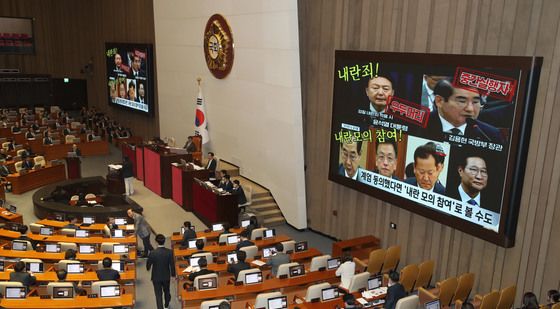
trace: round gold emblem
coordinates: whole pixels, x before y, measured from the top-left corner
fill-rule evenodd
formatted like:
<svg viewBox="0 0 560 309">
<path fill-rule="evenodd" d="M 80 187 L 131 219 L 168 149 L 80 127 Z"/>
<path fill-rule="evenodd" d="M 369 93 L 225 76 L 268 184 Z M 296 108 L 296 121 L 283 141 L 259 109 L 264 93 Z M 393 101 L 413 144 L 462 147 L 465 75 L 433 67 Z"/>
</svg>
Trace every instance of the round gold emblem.
<svg viewBox="0 0 560 309">
<path fill-rule="evenodd" d="M 234 53 L 233 37 L 229 26 L 224 17 L 219 14 L 214 14 L 208 21 L 204 33 L 204 53 L 207 66 L 210 71 L 216 78 L 221 79 L 226 77 L 231 71 L 233 63 Z"/>
</svg>

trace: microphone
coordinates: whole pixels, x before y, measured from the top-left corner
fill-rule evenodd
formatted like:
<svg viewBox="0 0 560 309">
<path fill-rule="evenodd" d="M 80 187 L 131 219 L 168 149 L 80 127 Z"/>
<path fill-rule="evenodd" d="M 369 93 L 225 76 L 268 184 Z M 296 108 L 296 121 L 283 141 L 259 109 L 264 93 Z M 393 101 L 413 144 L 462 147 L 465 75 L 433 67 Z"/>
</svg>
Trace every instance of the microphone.
<svg viewBox="0 0 560 309">
<path fill-rule="evenodd" d="M 492 142 L 492 139 L 479 127 L 475 119 L 468 117 L 470 118 L 466 118 L 467 125 L 470 126 L 475 130 L 481 134 L 487 141 Z"/>
</svg>

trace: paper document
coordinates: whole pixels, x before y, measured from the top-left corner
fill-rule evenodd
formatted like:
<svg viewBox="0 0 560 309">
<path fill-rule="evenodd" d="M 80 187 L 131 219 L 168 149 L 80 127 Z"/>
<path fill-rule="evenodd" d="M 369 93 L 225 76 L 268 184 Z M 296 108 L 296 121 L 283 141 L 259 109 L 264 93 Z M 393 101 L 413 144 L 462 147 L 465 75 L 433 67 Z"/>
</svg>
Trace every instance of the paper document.
<svg viewBox="0 0 560 309">
<path fill-rule="evenodd" d="M 262 266 L 267 264 L 266 263 L 260 260 L 255 260 L 251 262 L 253 263 L 251 264 L 254 264 L 258 266 Z"/>
</svg>

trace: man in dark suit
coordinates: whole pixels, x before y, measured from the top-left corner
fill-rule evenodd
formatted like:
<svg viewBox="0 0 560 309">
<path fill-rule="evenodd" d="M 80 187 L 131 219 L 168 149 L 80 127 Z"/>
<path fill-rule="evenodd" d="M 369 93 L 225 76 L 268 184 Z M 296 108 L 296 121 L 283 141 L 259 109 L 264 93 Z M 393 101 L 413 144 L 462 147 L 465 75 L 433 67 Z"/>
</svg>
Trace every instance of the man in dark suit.
<svg viewBox="0 0 560 309">
<path fill-rule="evenodd" d="M 9 281 L 16 282 L 21 282 L 28 290 L 30 286 L 36 284 L 36 279 L 33 275 L 26 271 L 25 272 L 26 267 L 25 263 L 21 261 L 20 261 L 15 264 L 14 268 L 14 272 L 11 272 L 9 277 Z"/>
<path fill-rule="evenodd" d="M 247 237 L 241 236 L 241 241 L 236 245 L 236 249 L 238 252 L 241 248 L 250 246 L 254 246 L 255 244 L 246 238 Z"/>
<path fill-rule="evenodd" d="M 434 89 L 435 99 L 435 103 L 438 109 L 431 112 L 426 130 L 428 136 L 433 139 L 438 140 L 445 140 L 447 134 L 457 135 L 499 144 L 504 144 L 504 140 L 499 130 L 493 126 L 484 122 L 477 120 L 483 103 L 480 93 L 475 89 L 455 88 L 448 79 L 441 79 L 436 85 Z"/>
<path fill-rule="evenodd" d="M 183 237 L 181 242 L 181 246 L 187 246 L 189 240 L 196 239 L 196 233 L 194 229 L 192 229 L 192 226 L 190 221 L 185 221 L 183 227 L 184 225 L 185 230 L 183 234 Z"/>
<path fill-rule="evenodd" d="M 358 175 L 361 168 L 359 165 L 362 152 L 362 141 L 355 141 L 343 142 L 341 139 L 340 146 L 340 164 L 338 170 L 338 174 L 352 179 L 357 180 Z"/>
<path fill-rule="evenodd" d="M 399 180 L 394 174 L 396 170 L 397 166 L 397 145 L 395 141 L 391 140 L 385 140 L 383 141 L 377 141 L 376 146 L 376 167 L 375 172 L 387 177 Z"/>
<path fill-rule="evenodd" d="M 200 270 L 189 274 L 188 279 L 193 282 L 194 282 L 195 278 L 199 276 L 208 274 L 215 273 L 214 271 L 210 270 L 207 269 L 207 261 L 205 257 L 201 257 L 198 261 L 198 265 L 200 268 Z"/>
<path fill-rule="evenodd" d="M 237 261 L 238 262 L 229 264 L 227 270 L 230 273 L 234 274 L 235 281 L 236 280 L 237 280 L 239 272 L 243 270 L 249 269 L 251 268 L 250 264 L 245 262 L 246 258 L 246 252 L 240 250 L 236 252 L 237 257 Z"/>
<path fill-rule="evenodd" d="M 188 153 L 191 153 L 196 151 L 197 150 L 196 145 L 195 145 L 191 136 L 188 136 L 188 138 L 183 148 L 187 150 Z"/>
<path fill-rule="evenodd" d="M 50 135 L 50 134 L 46 136 L 43 140 L 43 144 L 46 145 L 51 145 L 53 144 L 53 140 L 51 136 Z"/>
<path fill-rule="evenodd" d="M 170 277 L 175 277 L 175 268 L 173 254 L 172 250 L 164 247 L 165 241 L 165 236 L 159 233 L 156 237 L 156 241 L 158 245 L 157 249 L 150 252 L 146 265 L 149 272 L 153 265 L 153 268 L 151 278 L 154 288 L 156 299 L 157 308 L 159 309 L 168 308 L 171 299 L 170 290 Z M 162 291 L 165 297 L 165 306 L 162 305 Z"/>
<path fill-rule="evenodd" d="M 98 275 L 99 280 L 119 280 L 120 276 L 119 272 L 113 269 L 112 268 L 112 262 L 111 258 L 107 257 L 105 257 L 102 262 L 103 268 L 96 271 L 97 277 Z"/>
<path fill-rule="evenodd" d="M 243 189 L 240 183 L 237 179 L 233 181 L 233 188 L 231 192 L 232 194 L 237 195 L 238 201 L 238 205 L 242 205 L 247 203 L 247 200 Z"/>
<path fill-rule="evenodd" d="M 256 228 L 258 228 L 260 227 L 257 220 L 256 216 L 251 216 L 249 219 L 250 223 L 249 224 L 245 229 L 245 230 L 241 232 L 241 235 L 247 238 L 250 238 L 251 236 L 252 231 Z"/>
<path fill-rule="evenodd" d="M 215 158 L 214 157 L 214 153 L 212 152 L 208 152 L 208 161 L 206 167 L 210 172 L 209 175 L 210 178 L 215 178 L 215 171 L 217 167 L 217 163 Z"/>
<path fill-rule="evenodd" d="M 25 160 L 25 161 L 22 162 L 22 169 L 26 169 L 29 170 L 33 169 L 34 165 L 33 157 L 29 156 L 27 156 Z"/>
<path fill-rule="evenodd" d="M 137 55 L 133 55 L 132 63 L 130 72 L 129 73 L 129 78 L 144 77 L 146 77 L 146 75 L 145 71 L 141 69 L 141 65 L 142 61 L 140 57 Z"/>
<path fill-rule="evenodd" d="M 7 166 L 3 164 L 0 164 L 0 175 L 1 177 L 5 177 L 9 175 L 10 173 L 10 172 Z"/>
<path fill-rule="evenodd" d="M 230 175 L 228 175 L 226 174 L 220 182 L 218 186 L 220 188 L 224 190 L 224 191 L 231 192 L 233 189 L 233 184 L 230 179 Z"/>
<path fill-rule="evenodd" d="M 408 178 L 404 181 L 407 183 L 435 193 L 441 194 L 445 194 L 445 188 L 439 181 L 439 175 L 443 169 L 446 154 L 444 152 L 443 147 L 432 142 L 427 143 L 427 144 L 419 146 L 414 153 L 414 171 L 415 177 Z"/>
<path fill-rule="evenodd" d="M 279 266 L 282 264 L 290 263 L 290 256 L 286 254 L 283 252 L 284 248 L 283 244 L 278 242 L 275 246 L 275 251 L 276 251 L 273 255 L 269 257 L 266 263 L 266 265 L 268 265 L 272 267 L 271 272 L 273 276 L 276 276 L 278 271 Z"/>
<path fill-rule="evenodd" d="M 389 286 L 387 290 L 385 306 L 386 309 L 393 309 L 396 307 L 396 303 L 402 298 L 407 296 L 404 288 L 399 282 L 400 278 L 399 273 L 393 270 L 389 274 Z"/>
</svg>

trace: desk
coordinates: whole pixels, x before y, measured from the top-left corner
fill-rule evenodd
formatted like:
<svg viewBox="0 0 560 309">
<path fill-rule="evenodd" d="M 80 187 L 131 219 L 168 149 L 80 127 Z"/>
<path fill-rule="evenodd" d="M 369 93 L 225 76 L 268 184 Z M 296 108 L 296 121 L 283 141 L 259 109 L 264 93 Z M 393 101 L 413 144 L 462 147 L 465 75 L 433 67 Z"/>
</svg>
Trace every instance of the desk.
<svg viewBox="0 0 560 309">
<path fill-rule="evenodd" d="M 338 307 L 343 308 L 344 306 L 343 297 L 341 296 L 330 301 L 322 302 L 314 302 L 316 303 L 306 302 L 299 304 L 289 305 L 289 308 L 294 308 L 298 307 L 302 309 L 330 309 Z M 383 294 L 367 300 L 370 301 L 385 298 L 387 294 Z M 362 297 L 360 292 L 355 292 L 353 294 L 356 300 L 357 299 Z M 371 308 L 383 308 L 384 304 L 380 305 L 377 305 Z"/>
<path fill-rule="evenodd" d="M 142 145 L 137 145 L 136 148 L 135 152 L 136 160 L 136 178 L 141 181 L 145 180 L 144 179 L 144 146 Z"/>
<path fill-rule="evenodd" d="M 14 231 L 5 229 L 4 228 L 0 228 L 0 237 L 5 238 L 16 239 L 20 237 L 22 233 Z"/>
<path fill-rule="evenodd" d="M 33 152 L 33 153 L 40 154 L 38 153 L 43 153 L 43 137 L 42 133 L 36 133 L 36 136 L 34 140 L 27 140 L 26 143 L 29 144 L 30 147 Z"/>
<path fill-rule="evenodd" d="M 94 141 L 82 143 L 78 143 L 77 145 L 81 152 L 81 156 L 105 155 L 109 154 L 109 145 L 107 141 L 102 140 L 100 141 Z M 48 161 L 58 159 L 62 159 L 66 157 L 68 152 L 72 152 L 72 144 L 59 144 L 55 145 L 43 145 L 45 159 Z"/>
<path fill-rule="evenodd" d="M 64 259 L 65 252 L 57 253 L 52 253 L 31 251 L 27 251 L 7 250 L 3 248 L 0 248 L 0 257 L 13 258 L 29 258 L 40 259 L 44 261 L 49 260 L 59 261 Z M 108 257 L 114 260 L 119 260 L 123 257 L 118 254 L 107 254 L 103 253 L 87 254 L 83 254 L 77 253 L 77 260 L 84 261 L 100 261 L 104 259 L 102 258 Z M 136 259 L 136 247 L 128 249 L 131 251 L 127 255 L 127 259 L 134 260 Z"/>
<path fill-rule="evenodd" d="M 205 169 L 196 170 L 191 168 L 190 170 L 185 167 L 172 164 L 172 198 L 176 203 L 182 207 L 187 210 L 192 211 L 193 207 L 193 184 L 194 178 L 204 181 L 209 180 L 209 170 Z"/>
<path fill-rule="evenodd" d="M 11 174 L 6 177 L 8 181 L 12 183 L 12 194 L 21 194 L 30 190 L 49 184 L 65 180 L 66 176 L 65 168 L 64 164 L 58 164 L 56 165 L 47 165 L 46 167 L 36 170 L 32 170 L 22 176 L 18 173 Z"/>
<path fill-rule="evenodd" d="M 196 233 L 198 239 L 199 238 L 204 237 L 208 240 L 214 239 L 218 239 L 220 234 L 224 231 L 210 231 L 208 232 L 202 231 Z M 171 240 L 172 244 L 176 242 L 181 242 L 183 238 L 183 235 L 179 234 L 174 234 L 171 236 Z M 232 233 L 240 234 L 245 229 L 243 228 L 233 228 L 228 230 Z"/>
<path fill-rule="evenodd" d="M 238 201 L 237 196 L 229 194 L 223 195 L 215 193 L 210 189 L 207 189 L 205 185 L 199 180 L 196 177 L 192 185 L 193 191 L 193 208 L 192 210 L 199 219 L 209 226 L 213 223 L 222 222 L 226 222 L 230 224 L 230 226 L 234 226 L 238 224 L 238 217 L 239 209 L 237 201 Z"/>
<path fill-rule="evenodd" d="M 23 223 L 23 218 L 21 214 L 17 213 L 12 213 L 7 210 L 8 209 L 2 208 L 0 206 L 0 221 L 14 222 L 17 223 Z"/>
<path fill-rule="evenodd" d="M 336 242 L 332 244 L 332 256 L 337 257 L 342 256 L 344 251 L 350 251 L 352 256 L 359 259 L 367 259 L 369 256 L 369 254 L 372 250 L 380 248 L 380 240 L 372 235 L 368 235 L 360 237 Z"/>
<path fill-rule="evenodd" d="M 121 238 L 106 238 L 99 236 L 93 236 L 81 238 L 82 237 L 75 237 L 63 235 L 58 235 L 46 236 L 32 233 L 28 233 L 28 237 L 34 241 L 47 242 L 66 242 L 80 244 L 99 244 L 109 242 L 127 244 L 136 244 L 137 240 L 136 236 L 129 236 Z"/>
<path fill-rule="evenodd" d="M 36 222 L 37 224 L 41 224 L 46 226 L 50 226 L 56 228 L 62 228 L 70 223 L 68 222 L 70 221 L 60 221 L 45 219 L 43 219 Z M 105 226 L 105 224 L 101 223 L 97 223 L 87 226 L 80 226 L 80 229 L 87 230 L 103 231 Z M 134 226 L 135 225 L 131 224 L 132 228 L 129 229 L 127 225 L 118 225 L 119 229 L 121 229 L 129 231 L 133 231 L 134 230 Z"/>
<path fill-rule="evenodd" d="M 144 185 L 150 190 L 164 198 L 171 198 L 172 190 L 171 163 L 178 163 L 182 159 L 188 162 L 192 161 L 192 156 L 189 154 L 178 154 L 168 153 L 165 148 L 160 147 L 155 150 L 149 147 L 144 147 Z"/>
<path fill-rule="evenodd" d="M 274 245 L 278 243 L 286 241 L 291 240 L 291 238 L 285 235 L 279 235 L 272 238 L 268 239 L 257 240 L 253 241 L 258 248 L 266 247 Z M 211 245 L 205 246 L 203 250 L 207 251 L 212 253 L 221 254 L 237 250 L 236 249 L 236 243 L 231 245 Z M 186 249 L 174 248 L 174 257 L 185 256 L 189 256 L 192 254 L 197 252 L 197 249 Z"/>
<path fill-rule="evenodd" d="M 134 301 L 134 294 L 124 294 L 117 298 L 89 298 L 86 296 L 78 296 L 71 300 L 47 299 L 40 299 L 40 297 L 29 297 L 24 300 L 18 300 L 0 299 L 0 307 L 5 308 L 26 308 L 35 309 L 40 308 L 44 309 L 51 308 L 77 308 L 75 309 L 84 308 L 103 308 L 110 307 L 133 306 L 135 301 Z"/>
<path fill-rule="evenodd" d="M 95 271 L 87 271 L 81 274 L 68 274 L 66 281 L 100 281 Z M 58 281 L 56 271 L 52 270 L 50 271 L 46 271 L 43 273 L 34 273 L 34 275 L 38 281 L 43 282 L 54 282 Z M 135 268 L 124 272 L 120 273 L 121 280 L 135 280 L 136 276 Z M 4 271 L 0 273 L 0 281 L 9 281 L 10 274 L 14 271 Z M 83 268 L 88 268 L 85 264 Z"/>
</svg>

